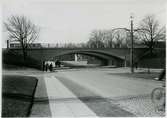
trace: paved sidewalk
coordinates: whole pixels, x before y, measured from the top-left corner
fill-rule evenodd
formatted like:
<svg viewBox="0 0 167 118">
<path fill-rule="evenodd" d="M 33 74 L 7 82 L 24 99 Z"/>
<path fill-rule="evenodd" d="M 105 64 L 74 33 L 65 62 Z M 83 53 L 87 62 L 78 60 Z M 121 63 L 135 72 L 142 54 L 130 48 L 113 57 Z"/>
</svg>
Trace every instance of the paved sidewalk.
<svg viewBox="0 0 167 118">
<path fill-rule="evenodd" d="M 69 117 L 94 117 L 97 115 L 93 112 L 83 103 L 68 89 L 57 79 L 53 76 L 49 77 L 45 76 L 47 77 L 44 77 L 46 85 L 49 101 L 49 103 L 51 111 L 52 117 L 68 116 Z M 65 100 L 70 98 L 75 99 L 75 101 L 74 102 L 70 100 L 71 101 Z M 63 100 L 64 98 L 64 102 Z"/>
<path fill-rule="evenodd" d="M 42 89 L 38 88 L 35 96 L 35 100 L 34 107 L 33 106 L 31 117 L 43 117 L 41 116 L 50 117 L 103 117 L 107 116 L 108 117 L 114 116 L 133 115 L 128 112 L 117 107 L 115 104 L 108 101 L 100 97 L 100 98 L 95 99 L 94 97 L 95 97 L 93 93 L 89 92 L 89 90 L 80 88 L 80 86 L 74 85 L 72 83 L 73 88 L 70 87 L 63 82 L 59 80 L 63 78 L 57 78 L 53 75 L 45 75 L 42 80 L 46 87 Z M 93 99 L 90 98 L 85 96 L 85 92 L 92 95 Z M 50 116 L 49 114 L 49 110 L 47 109 L 50 109 Z M 73 90 L 74 87 L 77 90 Z M 71 82 L 69 82 L 70 84 L 71 86 Z M 46 91 L 46 93 L 44 92 L 42 91 Z M 48 114 L 48 116 L 44 115 Z"/>
</svg>

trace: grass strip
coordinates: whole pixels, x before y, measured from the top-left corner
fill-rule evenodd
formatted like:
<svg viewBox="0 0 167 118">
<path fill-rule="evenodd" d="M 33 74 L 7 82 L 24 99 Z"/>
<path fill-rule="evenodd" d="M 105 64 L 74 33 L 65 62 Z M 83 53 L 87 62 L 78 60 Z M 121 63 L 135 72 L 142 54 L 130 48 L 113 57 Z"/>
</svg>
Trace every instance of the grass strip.
<svg viewBox="0 0 167 118">
<path fill-rule="evenodd" d="M 33 102 L 35 92 L 38 80 L 34 77 L 27 76 L 11 75 L 4 75 L 2 78 L 2 117 L 26 117 L 30 114 Z"/>
</svg>

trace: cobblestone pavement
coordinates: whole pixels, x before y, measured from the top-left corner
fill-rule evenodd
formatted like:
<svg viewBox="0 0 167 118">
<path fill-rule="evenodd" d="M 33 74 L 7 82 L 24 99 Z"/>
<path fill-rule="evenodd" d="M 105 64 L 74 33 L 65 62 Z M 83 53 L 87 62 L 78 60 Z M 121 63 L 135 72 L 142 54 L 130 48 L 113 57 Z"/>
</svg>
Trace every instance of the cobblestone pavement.
<svg viewBox="0 0 167 118">
<path fill-rule="evenodd" d="M 116 102 L 119 106 L 120 107 L 123 109 L 124 109 L 136 115 L 136 117 L 165 117 L 165 112 L 163 111 L 157 111 L 154 105 L 151 100 L 150 96 L 148 95 L 146 96 L 140 96 L 127 99 L 121 99 L 116 100 Z"/>
</svg>

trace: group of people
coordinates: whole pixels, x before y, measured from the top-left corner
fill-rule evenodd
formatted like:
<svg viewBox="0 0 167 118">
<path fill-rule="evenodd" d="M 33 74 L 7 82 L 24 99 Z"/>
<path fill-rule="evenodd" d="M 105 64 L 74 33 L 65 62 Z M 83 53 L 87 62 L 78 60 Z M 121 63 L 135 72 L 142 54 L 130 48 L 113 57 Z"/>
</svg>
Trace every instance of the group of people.
<svg viewBox="0 0 167 118">
<path fill-rule="evenodd" d="M 53 66 L 51 62 L 50 64 L 46 62 L 47 63 L 43 62 L 43 71 L 46 71 L 47 73 L 48 69 L 51 73 L 53 70 Z"/>
<path fill-rule="evenodd" d="M 43 71 L 46 71 L 47 73 L 48 69 L 51 73 L 53 71 L 53 67 L 57 67 L 56 68 L 61 66 L 61 62 L 58 60 L 56 60 L 55 63 L 52 61 L 44 61 L 43 64 Z"/>
</svg>

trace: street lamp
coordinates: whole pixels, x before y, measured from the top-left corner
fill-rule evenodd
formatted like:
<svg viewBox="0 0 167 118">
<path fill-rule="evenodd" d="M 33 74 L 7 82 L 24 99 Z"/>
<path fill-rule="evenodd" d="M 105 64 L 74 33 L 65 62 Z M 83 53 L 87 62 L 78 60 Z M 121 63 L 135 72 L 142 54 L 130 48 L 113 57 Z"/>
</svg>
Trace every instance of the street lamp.
<svg viewBox="0 0 167 118">
<path fill-rule="evenodd" d="M 133 34 L 135 31 L 143 30 L 141 29 L 133 29 L 133 21 L 134 17 L 133 13 L 131 13 L 130 18 L 130 29 L 124 28 L 115 28 L 111 31 L 113 31 L 117 30 L 122 29 L 130 33 L 131 41 L 130 55 L 130 63 L 131 69 L 131 73 L 134 73 L 134 61 L 133 56 L 134 56 L 133 52 L 134 48 L 134 44 L 133 37 L 134 39 Z"/>
<path fill-rule="evenodd" d="M 134 69 L 133 65 L 134 67 L 133 62 L 133 48 L 134 50 L 133 43 L 133 17 L 134 19 L 133 14 L 131 14 L 130 19 L 131 27 L 130 31 L 131 37 L 131 43 L 130 56 L 130 61 L 131 69 L 131 73 L 135 72 L 134 71 Z"/>
</svg>

